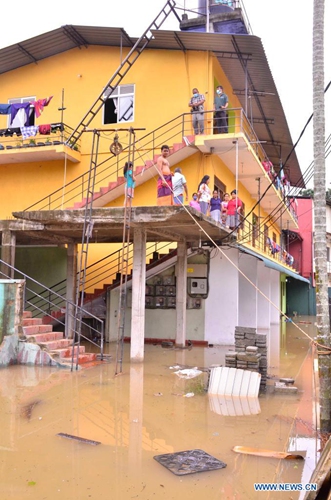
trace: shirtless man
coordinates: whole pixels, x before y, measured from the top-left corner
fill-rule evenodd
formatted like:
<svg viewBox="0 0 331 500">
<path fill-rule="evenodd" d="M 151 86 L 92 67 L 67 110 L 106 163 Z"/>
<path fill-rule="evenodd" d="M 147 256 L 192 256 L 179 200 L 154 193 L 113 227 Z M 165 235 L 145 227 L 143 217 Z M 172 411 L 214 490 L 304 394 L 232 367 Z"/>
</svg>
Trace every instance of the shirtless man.
<svg viewBox="0 0 331 500">
<path fill-rule="evenodd" d="M 157 205 L 160 206 L 169 205 L 173 205 L 172 180 L 172 173 L 170 169 L 169 161 L 167 159 L 170 153 L 169 148 L 166 144 L 161 147 L 161 155 L 157 161 L 157 168 L 160 175 L 157 184 Z M 162 179 L 161 174 L 163 177 Z"/>
</svg>

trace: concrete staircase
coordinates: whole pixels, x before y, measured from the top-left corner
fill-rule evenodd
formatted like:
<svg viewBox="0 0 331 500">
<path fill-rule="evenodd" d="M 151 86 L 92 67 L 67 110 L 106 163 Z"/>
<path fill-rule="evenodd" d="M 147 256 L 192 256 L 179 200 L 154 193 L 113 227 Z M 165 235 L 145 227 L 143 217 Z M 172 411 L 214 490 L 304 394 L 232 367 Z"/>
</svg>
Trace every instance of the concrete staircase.
<svg viewBox="0 0 331 500">
<path fill-rule="evenodd" d="M 97 207 L 102 207 L 112 199 L 114 199 L 124 194 L 125 180 L 123 176 L 119 176 L 116 181 L 109 182 L 107 186 L 100 187 L 99 190 L 94 193 L 92 197 L 93 205 Z M 157 160 L 160 155 L 159 154 L 154 156 L 153 160 L 146 160 L 144 164 L 136 167 L 134 173 L 137 179 L 136 184 L 138 186 L 144 182 L 149 180 L 152 176 L 156 175 L 155 167 Z M 194 146 L 195 136 L 188 136 L 180 143 L 174 143 L 170 148 L 169 161 L 171 165 L 176 163 L 176 153 L 189 146 Z M 75 202 L 73 207 L 68 207 L 68 209 L 80 209 L 86 206 L 87 200 L 85 196 L 80 202 Z M 141 174 L 144 173 L 144 179 L 142 179 Z M 171 160 L 171 156 L 173 156 L 173 163 Z M 91 200 L 90 197 L 88 200 L 89 204 Z"/>
<path fill-rule="evenodd" d="M 63 338 L 63 333 L 53 331 L 53 326 L 44 324 L 42 318 L 32 318 L 32 313 L 26 310 L 23 314 L 23 335 L 21 335 L 19 344 L 18 363 L 21 364 L 46 365 L 65 367 L 71 366 L 72 354 L 74 348 L 74 362 L 76 363 L 77 352 L 79 349 L 78 362 L 79 365 L 95 361 L 97 356 L 96 353 L 85 353 L 85 346 L 78 346 L 72 347 L 72 340 Z"/>
</svg>

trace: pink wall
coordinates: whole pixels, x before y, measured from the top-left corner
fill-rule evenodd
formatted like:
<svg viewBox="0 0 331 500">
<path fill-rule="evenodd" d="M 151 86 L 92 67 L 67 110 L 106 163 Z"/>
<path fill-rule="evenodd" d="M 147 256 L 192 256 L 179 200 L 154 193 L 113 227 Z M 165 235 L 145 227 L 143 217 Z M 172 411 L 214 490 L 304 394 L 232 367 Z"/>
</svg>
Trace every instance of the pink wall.
<svg viewBox="0 0 331 500">
<path fill-rule="evenodd" d="M 297 198 L 297 209 L 299 230 L 295 231 L 301 236 L 302 240 L 298 239 L 290 243 L 290 252 L 299 264 L 299 268 L 297 269 L 302 276 L 308 278 L 312 277 L 312 262 L 313 254 L 312 256 L 313 234 L 312 226 L 313 206 L 313 199 Z"/>
</svg>

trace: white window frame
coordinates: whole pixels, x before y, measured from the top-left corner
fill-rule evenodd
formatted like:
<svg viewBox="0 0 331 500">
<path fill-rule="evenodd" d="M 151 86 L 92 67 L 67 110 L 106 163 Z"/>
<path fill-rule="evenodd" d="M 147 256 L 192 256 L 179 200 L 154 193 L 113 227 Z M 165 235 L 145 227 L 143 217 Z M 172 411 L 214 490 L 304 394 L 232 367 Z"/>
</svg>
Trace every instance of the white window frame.
<svg viewBox="0 0 331 500">
<path fill-rule="evenodd" d="M 113 99 L 115 102 L 115 109 L 116 109 L 115 113 L 117 116 L 117 121 L 115 122 L 109 123 L 105 121 L 106 117 L 105 116 L 105 106 L 103 112 L 103 116 L 102 121 L 103 125 L 107 125 L 124 123 L 130 123 L 134 122 L 135 100 L 135 84 L 126 84 L 122 85 L 118 85 L 111 94 L 110 89 L 106 89 L 104 94 L 104 98 L 109 99 Z M 129 120 L 123 119 L 119 121 L 117 111 L 121 105 L 121 100 L 124 104 L 124 99 L 132 98 L 132 115 Z"/>
<path fill-rule="evenodd" d="M 36 100 L 36 96 L 32 96 L 28 97 L 24 97 L 14 98 L 8 99 L 8 104 L 31 102 L 32 102 Z M 13 123 L 11 123 L 11 117 L 9 114 L 8 119 L 8 128 L 17 128 L 21 127 L 17 120 L 17 115 L 14 119 Z M 34 108 L 31 104 L 30 107 L 30 117 L 32 112 L 34 113 L 35 112 Z M 34 122 L 35 120 L 35 115 L 34 117 Z"/>
</svg>

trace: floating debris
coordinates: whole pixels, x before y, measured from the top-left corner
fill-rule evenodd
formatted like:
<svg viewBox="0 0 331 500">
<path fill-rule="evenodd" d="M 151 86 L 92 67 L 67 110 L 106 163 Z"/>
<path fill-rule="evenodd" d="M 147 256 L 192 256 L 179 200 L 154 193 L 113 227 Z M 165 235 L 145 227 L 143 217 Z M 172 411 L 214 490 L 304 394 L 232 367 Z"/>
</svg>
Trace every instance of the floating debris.
<svg viewBox="0 0 331 500">
<path fill-rule="evenodd" d="M 196 377 L 202 373 L 196 366 L 195 368 L 189 369 L 184 369 L 173 372 L 174 374 L 178 375 L 178 377 L 185 379 L 191 379 Z"/>
<path fill-rule="evenodd" d="M 295 460 L 299 459 L 300 460 L 304 460 L 303 456 L 298 454 L 294 454 L 286 452 L 281 452 L 269 450 L 253 448 L 249 447 L 240 446 L 236 446 L 232 449 L 237 453 L 245 454 L 264 457 L 280 459 Z"/>
<path fill-rule="evenodd" d="M 195 396 L 196 395 L 192 392 L 190 392 L 185 394 L 184 393 L 183 397 L 190 398 Z"/>
<path fill-rule="evenodd" d="M 101 442 L 96 441 L 83 438 L 64 433 L 58 433 L 57 436 L 62 437 L 69 439 L 74 440 L 81 442 L 85 444 L 89 444 L 95 446 L 101 444 Z"/>
<path fill-rule="evenodd" d="M 21 417 L 25 418 L 29 421 L 30 421 L 32 414 L 33 411 L 36 406 L 41 403 L 41 400 L 36 400 L 22 407 L 20 413 Z"/>
<path fill-rule="evenodd" d="M 173 473 L 177 475 L 183 475 L 220 469 L 225 468 L 226 464 L 218 459 L 199 449 L 190 450 L 174 453 L 159 455 L 152 457 L 157 461 Z"/>
</svg>

